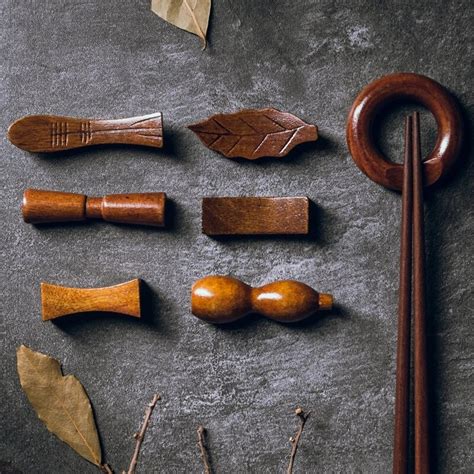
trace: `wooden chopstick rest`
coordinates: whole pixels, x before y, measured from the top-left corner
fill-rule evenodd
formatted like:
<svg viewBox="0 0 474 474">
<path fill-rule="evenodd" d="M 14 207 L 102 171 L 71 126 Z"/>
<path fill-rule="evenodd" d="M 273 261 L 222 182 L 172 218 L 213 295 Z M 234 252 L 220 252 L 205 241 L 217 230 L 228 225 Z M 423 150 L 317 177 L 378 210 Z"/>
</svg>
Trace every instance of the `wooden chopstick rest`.
<svg viewBox="0 0 474 474">
<path fill-rule="evenodd" d="M 282 157 L 286 155 L 297 145 L 305 142 L 318 140 L 318 131 L 316 126 L 308 124 L 294 115 L 271 108 L 266 109 L 246 109 L 235 113 L 214 115 L 205 120 L 188 126 L 199 138 L 205 146 L 229 158 L 245 158 L 251 160 L 263 157 Z"/>
<path fill-rule="evenodd" d="M 212 236 L 235 235 L 282 235 L 287 234 L 304 235 L 309 233 L 309 208 L 310 202 L 307 197 L 205 197 L 202 202 L 202 233 Z"/>
<path fill-rule="evenodd" d="M 24 192 L 22 208 L 24 222 L 35 224 L 74 221 L 83 221 L 89 219 L 102 219 L 109 222 L 163 227 L 165 223 L 166 194 L 162 192 L 152 193 L 118 194 L 113 194 L 102 197 L 90 197 L 80 194 L 52 191 L 33 189 L 28 189 Z"/>
<path fill-rule="evenodd" d="M 229 323 L 242 318 L 250 313 L 257 313 L 274 320 L 284 323 L 296 322 L 306 318 L 317 311 L 333 309 L 333 298 L 331 294 L 318 293 L 306 284 L 292 280 L 278 281 L 259 287 L 253 288 L 239 280 L 231 277 L 214 275 L 205 277 L 195 282 L 191 293 L 192 313 L 197 317 L 211 323 Z"/>
<path fill-rule="evenodd" d="M 52 115 L 32 115 L 23 117 L 11 124 L 8 130 L 8 137 L 12 144 L 24 150 L 32 152 L 53 152 L 82 147 L 101 144 L 133 144 L 161 148 L 163 144 L 163 136 L 162 113 L 158 113 L 122 119 L 91 119 Z"/>
<path fill-rule="evenodd" d="M 67 315 L 86 312 L 111 312 L 134 317 L 140 318 L 141 314 L 140 307 L 140 279 L 134 279 L 134 280 L 113 286 L 98 288 L 77 288 L 65 287 L 42 282 L 41 285 L 42 317 L 43 321 L 54 319 Z"/>
<path fill-rule="evenodd" d="M 434 148 L 423 163 L 424 186 L 432 185 L 448 172 L 460 155 L 463 139 L 463 133 L 462 114 L 456 101 L 446 88 L 437 82 L 425 76 L 412 73 L 397 73 L 387 75 L 370 83 L 359 94 L 352 105 L 347 121 L 346 136 L 348 148 L 356 164 L 370 179 L 383 186 L 392 189 L 401 191 L 403 182 L 403 164 L 393 163 L 380 151 L 374 138 L 374 126 L 377 122 L 379 112 L 388 104 L 398 100 L 405 100 L 416 101 L 428 109 L 435 117 L 438 129 L 436 142 Z"/>
</svg>

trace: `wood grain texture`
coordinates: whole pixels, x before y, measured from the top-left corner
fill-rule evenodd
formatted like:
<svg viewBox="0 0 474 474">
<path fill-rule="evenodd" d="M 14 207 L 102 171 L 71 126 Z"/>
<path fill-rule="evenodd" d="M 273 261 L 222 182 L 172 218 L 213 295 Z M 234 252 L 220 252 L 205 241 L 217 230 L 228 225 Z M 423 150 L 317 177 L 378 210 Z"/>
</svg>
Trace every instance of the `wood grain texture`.
<svg viewBox="0 0 474 474">
<path fill-rule="evenodd" d="M 117 119 L 92 119 L 50 115 L 32 115 L 21 118 L 11 124 L 8 130 L 8 137 L 12 144 L 24 150 L 32 152 L 53 152 L 101 144 L 127 144 L 140 145 L 161 148 L 163 144 L 163 136 L 162 115 L 160 111 L 159 113 L 129 118 Z"/>
<path fill-rule="evenodd" d="M 413 357 L 414 379 L 414 473 L 419 474 L 430 474 L 431 470 L 430 463 L 430 418 L 434 412 L 430 411 L 428 369 L 427 326 L 427 317 L 425 309 L 425 278 L 424 208 L 422 162 L 420 141 L 420 120 L 419 113 L 415 112 L 413 116 L 413 158 L 412 162 L 413 168 L 413 226 L 412 230 L 413 260 L 413 340 L 414 344 Z"/>
<path fill-rule="evenodd" d="M 205 146 L 224 155 L 229 158 L 245 158 L 251 160 L 263 157 L 282 157 L 286 155 L 297 145 L 309 141 L 314 141 L 318 139 L 317 126 L 308 124 L 294 115 L 271 108 L 265 109 L 250 109 L 228 114 L 216 114 L 203 121 L 188 126 L 199 138 Z"/>
<path fill-rule="evenodd" d="M 394 190 L 401 190 L 403 183 L 403 165 L 391 162 L 377 149 L 372 134 L 373 125 L 377 115 L 383 107 L 394 101 L 401 99 L 408 99 L 422 104 L 432 112 L 438 125 L 438 135 L 434 149 L 423 163 L 424 184 L 429 185 L 433 184 L 446 174 L 455 161 L 459 154 L 463 136 L 461 114 L 454 99 L 445 88 L 435 81 L 425 76 L 411 73 L 396 73 L 381 78 L 372 82 L 361 91 L 353 104 L 348 117 L 346 133 L 347 143 L 351 154 L 358 167 L 371 179 L 381 185 Z"/>
<path fill-rule="evenodd" d="M 41 285 L 42 317 L 43 321 L 54 319 L 67 315 L 86 312 L 111 312 L 134 317 L 140 318 L 141 314 L 140 307 L 140 279 L 134 279 L 134 280 L 113 286 L 100 288 L 77 288 L 60 286 L 42 282 Z"/>
<path fill-rule="evenodd" d="M 299 234 L 304 235 L 309 233 L 309 199 L 305 197 L 205 197 L 202 202 L 202 233 L 209 235 L 270 235 Z"/>
<path fill-rule="evenodd" d="M 35 224 L 74 221 L 83 221 L 89 219 L 100 219 L 110 222 L 161 227 L 165 226 L 166 194 L 161 192 L 155 193 L 113 194 L 102 197 L 90 197 L 80 194 L 33 189 L 28 189 L 24 192 L 22 208 L 22 214 L 25 222 Z"/>
<path fill-rule="evenodd" d="M 410 449 L 409 450 L 410 408 L 410 350 L 411 328 L 411 300 L 412 262 L 412 222 L 413 204 L 412 155 L 412 132 L 413 124 L 412 117 L 408 116 L 405 121 L 404 174 L 404 180 L 402 194 L 402 206 L 400 248 L 400 263 L 399 286 L 397 345 L 396 374 L 395 407 L 393 457 L 393 474 L 404 474 L 408 472 Z"/>
<path fill-rule="evenodd" d="M 194 283 L 191 294 L 192 313 L 197 317 L 211 323 L 227 323 L 235 321 L 244 317 L 250 313 L 257 313 L 271 319 L 285 323 L 297 322 L 320 310 L 332 310 L 333 300 L 332 295 L 319 293 L 304 283 L 291 280 L 277 281 L 257 288 L 253 288 L 239 280 L 228 276 L 213 275 L 202 278 Z"/>
</svg>

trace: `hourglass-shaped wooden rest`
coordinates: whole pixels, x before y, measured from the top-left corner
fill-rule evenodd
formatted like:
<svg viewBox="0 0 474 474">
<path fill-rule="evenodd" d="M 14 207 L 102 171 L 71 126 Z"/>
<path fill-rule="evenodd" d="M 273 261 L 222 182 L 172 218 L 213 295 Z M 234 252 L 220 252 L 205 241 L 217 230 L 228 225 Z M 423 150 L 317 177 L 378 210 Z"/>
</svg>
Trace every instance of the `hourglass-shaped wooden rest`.
<svg viewBox="0 0 474 474">
<path fill-rule="evenodd" d="M 191 296 L 192 312 L 196 317 L 211 323 L 229 323 L 242 318 L 251 313 L 257 313 L 271 319 L 284 323 L 289 323 L 301 321 L 317 311 L 333 309 L 333 295 L 317 292 L 307 285 L 298 281 L 288 280 L 278 281 L 254 288 L 237 279 L 227 276 L 213 275 L 202 278 L 194 283 Z"/>
<path fill-rule="evenodd" d="M 99 288 L 78 288 L 61 286 L 42 282 L 41 287 L 42 315 L 43 321 L 55 319 L 68 315 L 77 313 L 94 312 L 110 312 L 130 316 L 137 318 L 141 318 L 140 301 L 140 279 L 135 279 L 130 281 L 112 286 Z"/>
</svg>

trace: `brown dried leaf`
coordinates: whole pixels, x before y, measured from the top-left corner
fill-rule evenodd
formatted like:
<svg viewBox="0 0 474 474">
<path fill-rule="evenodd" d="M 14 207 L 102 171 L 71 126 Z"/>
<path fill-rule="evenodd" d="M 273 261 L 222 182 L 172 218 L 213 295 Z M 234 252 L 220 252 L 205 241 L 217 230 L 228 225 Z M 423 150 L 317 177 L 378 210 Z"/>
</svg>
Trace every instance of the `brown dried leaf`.
<svg viewBox="0 0 474 474">
<path fill-rule="evenodd" d="M 316 126 L 308 124 L 292 114 L 279 111 L 271 108 L 257 110 L 253 109 L 245 110 L 230 114 L 220 114 L 214 115 L 201 122 L 188 126 L 192 131 L 196 133 L 205 146 L 224 155 L 229 158 L 246 158 L 252 160 L 263 157 L 280 157 L 284 156 L 297 145 L 304 142 L 317 140 L 318 136 Z"/>
<path fill-rule="evenodd" d="M 38 416 L 46 425 L 48 429 L 88 461 L 100 467 L 101 463 L 101 447 L 89 399 L 83 387 L 77 378 L 71 375 L 63 376 L 60 363 L 56 360 L 44 354 L 32 350 L 22 344 L 17 350 L 17 368 L 21 385 Z"/>
<path fill-rule="evenodd" d="M 206 36 L 208 25 L 211 6 L 211 0 L 152 0 L 151 5 L 151 10 L 166 21 L 180 28 L 199 36 L 203 42 L 203 50 L 206 46 Z"/>
</svg>

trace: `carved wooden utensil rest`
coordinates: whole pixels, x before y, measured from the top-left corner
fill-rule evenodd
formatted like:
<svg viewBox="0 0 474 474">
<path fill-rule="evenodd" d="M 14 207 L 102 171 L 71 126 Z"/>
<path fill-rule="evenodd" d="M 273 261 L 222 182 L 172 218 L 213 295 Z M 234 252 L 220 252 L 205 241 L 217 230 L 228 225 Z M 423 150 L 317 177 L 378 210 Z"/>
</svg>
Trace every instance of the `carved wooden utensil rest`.
<svg viewBox="0 0 474 474">
<path fill-rule="evenodd" d="M 110 222 L 154 226 L 161 227 L 165 226 L 165 215 L 166 193 L 113 194 L 102 197 L 90 197 L 80 194 L 32 189 L 28 189 L 24 192 L 22 210 L 24 222 L 35 224 L 74 221 L 83 221 L 89 219 L 101 219 Z"/>
<path fill-rule="evenodd" d="M 162 114 L 158 113 L 129 118 L 108 120 L 104 119 L 92 119 L 50 115 L 32 115 L 21 118 L 11 124 L 8 130 L 8 137 L 12 144 L 24 150 L 32 152 L 53 152 L 101 144 L 127 144 L 140 145 L 161 148 L 163 144 L 163 137 Z"/>
<path fill-rule="evenodd" d="M 305 197 L 207 197 L 202 200 L 202 230 L 204 234 L 217 236 L 228 235 L 278 235 L 291 234 L 296 235 L 309 233 L 309 199 Z"/>
<path fill-rule="evenodd" d="M 229 323 L 242 318 L 250 313 L 257 313 L 274 320 L 285 323 L 296 322 L 306 318 L 317 311 L 332 309 L 333 297 L 329 294 L 319 293 L 303 283 L 291 280 L 277 281 L 257 288 L 253 288 L 239 280 L 231 277 L 214 275 L 205 277 L 195 282 L 192 288 L 191 297 L 192 313 L 199 318 L 211 323 Z"/>
<path fill-rule="evenodd" d="M 424 249 L 423 188 L 436 182 L 446 173 L 455 161 L 460 151 L 462 136 L 462 126 L 460 113 L 453 98 L 440 84 L 424 76 L 408 73 L 399 73 L 386 76 L 371 83 L 362 90 L 356 99 L 349 114 L 347 126 L 347 142 L 354 161 L 368 177 L 379 184 L 402 192 L 399 305 L 398 316 L 397 367 L 395 399 L 395 423 L 393 451 L 393 474 L 402 474 L 410 470 L 410 454 L 414 459 L 413 473 L 430 474 L 430 412 L 428 378 L 428 361 L 424 285 Z M 411 99 L 427 107 L 434 114 L 438 127 L 438 133 L 436 145 L 426 161 L 421 160 L 419 113 L 406 118 L 404 165 L 389 162 L 378 150 L 373 139 L 372 128 L 377 113 L 385 104 L 400 98 Z M 413 365 L 413 411 L 410 409 L 410 370 Z M 411 346 L 413 346 L 413 364 L 411 362 Z M 413 424 L 413 437 L 408 435 Z M 413 318 L 413 338 L 410 332 Z M 415 420 L 412 424 L 409 419 L 411 414 Z M 413 448 L 409 448 L 409 441 L 413 441 Z"/>
<path fill-rule="evenodd" d="M 250 109 L 228 114 L 216 114 L 203 121 L 188 126 L 199 138 L 204 145 L 212 150 L 216 151 L 229 158 L 244 158 L 253 160 L 263 157 L 282 157 L 286 155 L 297 145 L 305 142 L 318 140 L 318 131 L 316 126 L 308 124 L 294 115 L 271 108 L 266 109 Z"/>
<path fill-rule="evenodd" d="M 58 318 L 67 315 L 86 312 L 111 312 L 134 317 L 140 318 L 141 314 L 140 307 L 140 279 L 134 279 L 134 280 L 113 286 L 100 288 L 77 288 L 65 287 L 42 282 L 41 287 L 42 311 L 42 318 L 44 321 Z"/>
<path fill-rule="evenodd" d="M 440 179 L 454 163 L 459 154 L 462 140 L 462 122 L 460 113 L 454 99 L 445 88 L 435 81 L 425 76 L 411 73 L 397 73 L 382 77 L 366 86 L 359 94 L 352 105 L 347 122 L 346 137 L 350 152 L 357 166 L 371 179 L 382 186 L 396 190 L 401 191 L 403 182 L 403 165 L 392 162 L 385 157 L 377 147 L 372 134 L 374 122 L 381 109 L 390 103 L 400 99 L 408 99 L 422 104 L 434 115 L 438 128 L 438 134 L 435 147 L 423 163 L 423 176 L 425 186 L 431 185 Z"/>
</svg>

